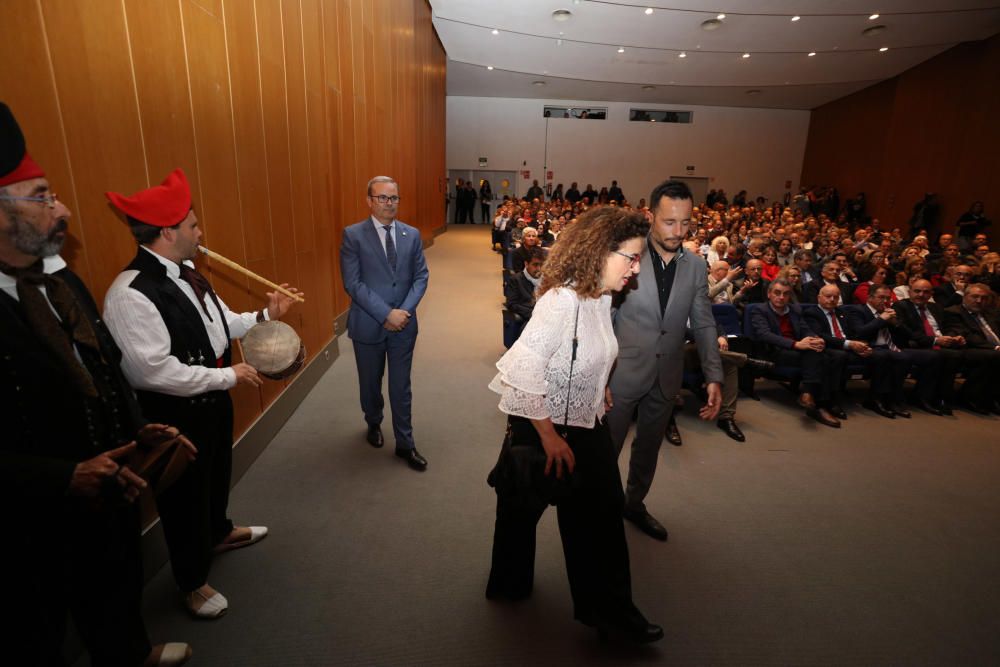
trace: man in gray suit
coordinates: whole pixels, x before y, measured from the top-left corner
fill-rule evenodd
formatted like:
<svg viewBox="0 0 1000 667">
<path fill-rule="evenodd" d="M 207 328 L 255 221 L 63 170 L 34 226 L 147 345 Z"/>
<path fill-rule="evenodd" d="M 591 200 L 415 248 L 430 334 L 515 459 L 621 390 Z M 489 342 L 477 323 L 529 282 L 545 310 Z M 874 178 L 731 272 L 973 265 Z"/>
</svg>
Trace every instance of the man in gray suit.
<svg viewBox="0 0 1000 667">
<path fill-rule="evenodd" d="M 716 326 L 707 294 L 707 274 L 705 260 L 681 247 L 691 224 L 692 196 L 687 184 L 677 181 L 666 181 L 655 188 L 651 195 L 652 226 L 640 261 L 641 270 L 634 285 L 620 294 L 614 321 L 619 350 L 617 364 L 609 380 L 607 401 L 612 406 L 607 416 L 611 435 L 620 453 L 628 432 L 632 416 L 639 409 L 629 468 L 624 517 L 655 539 L 667 540 L 668 532 L 646 509 L 644 502 L 654 476 L 659 448 L 674 406 L 673 398 L 680 390 L 684 358 L 685 330 L 688 323 L 697 348 L 707 385 L 708 402 L 699 413 L 704 420 L 715 419 L 720 408 L 723 373 L 718 350 Z"/>
<path fill-rule="evenodd" d="M 348 334 L 353 343 L 359 379 L 361 405 L 368 427 L 367 441 L 374 447 L 382 447 L 384 443 L 381 427 L 383 411 L 382 381 L 387 359 L 389 368 L 389 390 L 396 454 L 416 470 L 426 470 L 427 460 L 416 451 L 412 434 L 410 373 L 417 332 L 416 308 L 426 291 L 428 276 L 419 230 L 395 219 L 400 200 L 397 183 L 390 177 L 378 176 L 368 181 L 367 202 L 372 214 L 370 218 L 345 228 L 340 254 L 343 284 L 352 301 L 348 317 Z"/>
</svg>

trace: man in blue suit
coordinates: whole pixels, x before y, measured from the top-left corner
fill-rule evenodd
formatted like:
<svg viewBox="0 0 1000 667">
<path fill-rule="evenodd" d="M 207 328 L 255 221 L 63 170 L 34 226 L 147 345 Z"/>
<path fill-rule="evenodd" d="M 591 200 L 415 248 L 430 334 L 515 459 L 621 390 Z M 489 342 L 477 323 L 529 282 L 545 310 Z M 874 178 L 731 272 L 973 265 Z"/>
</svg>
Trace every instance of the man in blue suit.
<svg viewBox="0 0 1000 667">
<path fill-rule="evenodd" d="M 368 427 L 367 441 L 374 447 L 382 447 L 384 443 L 381 427 L 383 412 L 382 380 L 387 359 L 389 368 L 389 390 L 396 454 L 416 470 L 426 470 L 427 460 L 416 451 L 412 434 L 410 373 L 417 332 L 416 308 L 426 291 L 428 276 L 419 230 L 395 219 L 399 203 L 398 185 L 391 177 L 378 176 L 368 181 L 367 202 L 372 214 L 370 218 L 345 228 L 340 255 L 344 286 L 352 301 L 348 317 L 348 334 L 353 343 L 359 379 L 361 405 Z"/>
</svg>

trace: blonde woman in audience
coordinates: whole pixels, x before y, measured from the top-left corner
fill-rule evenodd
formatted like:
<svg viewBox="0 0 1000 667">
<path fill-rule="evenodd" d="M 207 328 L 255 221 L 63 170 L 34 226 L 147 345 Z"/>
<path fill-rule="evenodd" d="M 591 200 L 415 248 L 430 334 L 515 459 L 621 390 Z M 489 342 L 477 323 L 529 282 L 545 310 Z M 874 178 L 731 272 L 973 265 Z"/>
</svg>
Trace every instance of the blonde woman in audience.
<svg viewBox="0 0 1000 667">
<path fill-rule="evenodd" d="M 710 244 L 710 248 L 707 254 L 707 264 L 710 266 L 719 261 L 726 259 L 730 245 L 729 239 L 724 235 L 720 235 L 713 239 Z"/>
</svg>

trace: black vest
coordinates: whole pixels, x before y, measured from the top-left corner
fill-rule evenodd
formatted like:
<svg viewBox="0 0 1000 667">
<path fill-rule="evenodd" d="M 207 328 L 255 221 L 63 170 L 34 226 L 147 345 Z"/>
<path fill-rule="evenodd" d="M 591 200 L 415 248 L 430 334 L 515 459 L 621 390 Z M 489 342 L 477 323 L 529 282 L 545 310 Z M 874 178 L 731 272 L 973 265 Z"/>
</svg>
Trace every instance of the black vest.
<svg viewBox="0 0 1000 667">
<path fill-rule="evenodd" d="M 197 308 L 167 274 L 166 268 L 156 257 L 139 247 L 136 257 L 125 269 L 139 271 L 128 287 L 138 291 L 151 301 L 161 316 L 171 338 L 171 354 L 183 364 L 217 368 L 218 364 L 206 329 Z M 152 421 L 181 425 L 190 422 L 190 408 L 213 403 L 225 396 L 228 400 L 228 392 L 213 391 L 198 396 L 180 397 L 139 389 L 137 393 L 144 415 Z M 207 294 L 211 303 L 206 305 L 213 318 L 220 317 L 228 342 L 222 358 L 222 367 L 229 367 L 231 363 L 230 333 L 214 290 Z"/>
</svg>

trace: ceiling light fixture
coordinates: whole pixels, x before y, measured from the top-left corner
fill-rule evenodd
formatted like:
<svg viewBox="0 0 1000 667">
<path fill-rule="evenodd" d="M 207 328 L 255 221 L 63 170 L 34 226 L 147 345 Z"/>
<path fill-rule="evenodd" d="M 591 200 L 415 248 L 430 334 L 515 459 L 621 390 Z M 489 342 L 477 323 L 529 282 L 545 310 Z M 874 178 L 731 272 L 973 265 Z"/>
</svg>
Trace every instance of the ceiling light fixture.
<svg viewBox="0 0 1000 667">
<path fill-rule="evenodd" d="M 642 90 L 650 91 L 656 89 L 656 87 L 652 85 L 644 85 L 643 87 L 642 85 Z"/>
<path fill-rule="evenodd" d="M 880 52 L 885 52 L 889 50 L 889 47 L 885 46 L 884 46 L 879 49 Z"/>
<path fill-rule="evenodd" d="M 742 58 L 746 59 L 751 57 L 749 56 L 752 54 L 748 53 L 744 53 L 743 55 L 742 53 Z"/>
<path fill-rule="evenodd" d="M 491 31 L 493 35 L 498 35 L 499 33 L 500 32 L 496 29 L 494 29 Z"/>
<path fill-rule="evenodd" d="M 680 52 L 678 55 L 679 58 L 686 58 L 687 56 L 686 52 Z"/>
<path fill-rule="evenodd" d="M 874 20 L 878 19 L 880 15 L 877 13 L 873 13 L 869 17 L 868 16 L 869 20 Z"/>
<path fill-rule="evenodd" d="M 532 85 L 539 87 L 543 87 L 547 85 L 548 84 L 544 81 L 538 80 L 532 82 Z"/>
<path fill-rule="evenodd" d="M 790 18 L 791 22 L 796 22 L 800 20 L 802 18 L 798 15 L 796 15 Z"/>
<path fill-rule="evenodd" d="M 558 9 L 552 12 L 551 16 L 554 21 L 561 22 L 569 21 L 572 17 L 572 12 L 566 9 Z"/>
<path fill-rule="evenodd" d="M 716 18 L 721 21 L 722 19 L 723 21 L 726 17 L 726 14 L 723 13 L 719 13 Z"/>
<path fill-rule="evenodd" d="M 620 54 L 625 52 L 625 51 L 624 47 L 619 47 L 616 51 Z"/>
<path fill-rule="evenodd" d="M 491 71 L 495 69 L 494 68 L 493 66 L 487 66 L 487 70 Z"/>
<path fill-rule="evenodd" d="M 813 51 L 806 54 L 810 57 L 816 56 L 816 52 L 814 51 Z"/>
<path fill-rule="evenodd" d="M 649 7 L 647 7 L 644 12 L 647 15 L 652 15 L 653 13 L 653 8 Z"/>
</svg>

